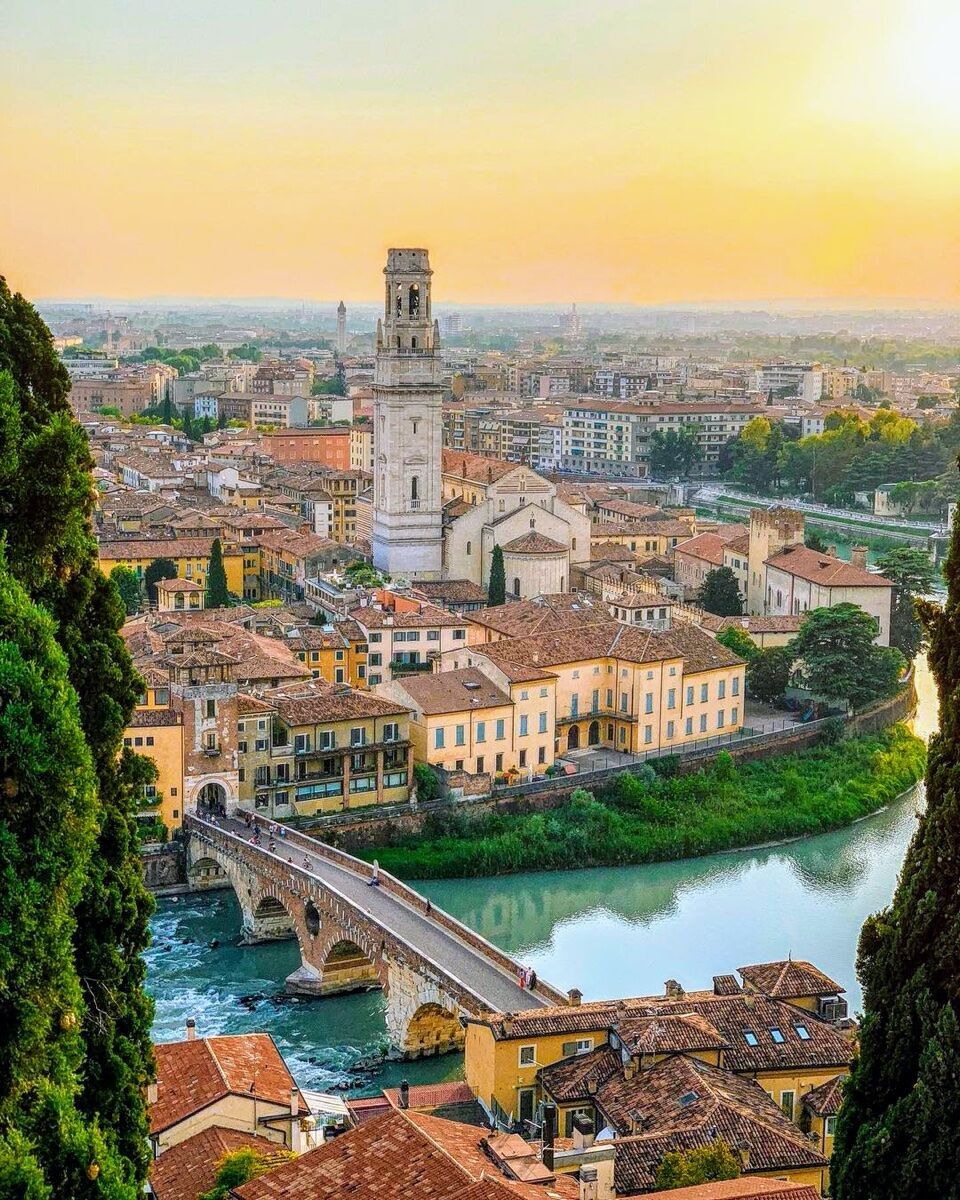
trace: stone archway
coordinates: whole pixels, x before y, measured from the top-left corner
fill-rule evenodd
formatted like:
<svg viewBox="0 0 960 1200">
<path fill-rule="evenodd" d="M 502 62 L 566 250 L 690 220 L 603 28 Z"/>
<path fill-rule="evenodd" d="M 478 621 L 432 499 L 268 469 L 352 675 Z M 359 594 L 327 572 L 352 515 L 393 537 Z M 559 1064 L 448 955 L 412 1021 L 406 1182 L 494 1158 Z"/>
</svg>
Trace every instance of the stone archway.
<svg viewBox="0 0 960 1200">
<path fill-rule="evenodd" d="M 320 995 L 330 995 L 368 989 L 381 986 L 380 975 L 376 965 L 360 946 L 347 938 L 342 938 L 334 942 L 325 956 L 321 970 Z"/>
<path fill-rule="evenodd" d="M 402 1050 L 406 1057 L 421 1057 L 444 1053 L 462 1048 L 464 1041 L 464 1030 L 460 1023 L 458 1016 L 436 1002 L 428 1002 L 417 1008 L 407 1025 Z"/>
<path fill-rule="evenodd" d="M 600 742 L 600 724 L 598 720 L 593 720 L 589 726 L 587 738 L 587 746 L 597 746 Z"/>
<path fill-rule="evenodd" d="M 227 874 L 221 865 L 214 857 L 199 857 L 188 865 L 188 877 L 191 889 L 197 891 L 221 888 L 230 882 Z"/>
<path fill-rule="evenodd" d="M 567 750 L 572 750 L 579 749 L 580 745 L 580 730 L 578 724 L 574 724 L 569 727 L 567 735 Z"/>
<path fill-rule="evenodd" d="M 202 813 L 218 813 L 225 814 L 227 810 L 228 794 L 223 784 L 215 781 L 211 781 L 204 784 L 197 793 L 197 809 Z"/>
<path fill-rule="evenodd" d="M 265 894 L 253 908 L 249 918 L 245 915 L 241 939 L 242 944 L 254 944 L 267 941 L 286 940 L 298 937 L 294 919 L 282 902 L 273 895 Z"/>
</svg>

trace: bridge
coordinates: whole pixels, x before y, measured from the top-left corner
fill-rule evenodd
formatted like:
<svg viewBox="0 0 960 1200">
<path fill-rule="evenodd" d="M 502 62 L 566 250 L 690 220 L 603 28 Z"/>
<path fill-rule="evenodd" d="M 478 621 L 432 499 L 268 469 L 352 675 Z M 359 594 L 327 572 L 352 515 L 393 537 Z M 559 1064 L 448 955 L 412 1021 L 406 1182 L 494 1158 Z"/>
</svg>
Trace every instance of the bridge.
<svg viewBox="0 0 960 1200">
<path fill-rule="evenodd" d="M 194 890 L 231 885 L 241 906 L 243 922 L 241 940 L 248 943 L 296 937 L 302 965 L 286 980 L 288 990 L 319 996 L 381 987 L 386 998 L 386 1025 L 392 1045 L 411 1058 L 462 1048 L 464 1031 L 459 1017 L 487 1011 L 511 1012 L 569 1002 L 569 996 L 541 980 L 534 990 L 519 987 L 519 963 L 387 872 L 377 872 L 378 886 L 371 886 L 375 871 L 371 864 L 287 828 L 271 852 L 266 834 L 258 846 L 250 842 L 250 831 L 241 821 L 198 814 L 186 815 L 188 877 Z"/>
</svg>

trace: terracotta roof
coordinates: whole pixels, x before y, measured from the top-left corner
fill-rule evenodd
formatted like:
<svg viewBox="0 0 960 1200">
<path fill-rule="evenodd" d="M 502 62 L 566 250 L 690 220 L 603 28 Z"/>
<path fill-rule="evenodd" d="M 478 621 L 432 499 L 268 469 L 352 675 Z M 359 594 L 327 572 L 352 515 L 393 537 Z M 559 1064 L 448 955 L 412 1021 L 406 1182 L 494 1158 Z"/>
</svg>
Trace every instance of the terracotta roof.
<svg viewBox="0 0 960 1200">
<path fill-rule="evenodd" d="M 416 1085 L 409 1087 L 408 1106 L 410 1110 L 429 1109 L 464 1104 L 474 1104 L 476 1099 L 472 1090 L 467 1083 L 460 1080 L 433 1084 Z M 392 1108 L 398 1108 L 400 1093 L 398 1088 L 389 1088 L 383 1090 L 383 1096 Z"/>
<path fill-rule="evenodd" d="M 158 1098 L 148 1109 L 151 1133 L 159 1133 L 231 1093 L 249 1095 L 253 1084 L 259 1098 L 288 1108 L 294 1081 L 271 1036 L 262 1032 L 156 1044 L 155 1048 Z M 301 1108 L 306 1111 L 306 1104 L 301 1095 Z"/>
<path fill-rule="evenodd" d="M 204 559 L 210 556 L 213 538 L 189 538 L 147 539 L 131 538 L 129 539 L 100 540 L 98 547 L 100 558 L 110 560 L 151 558 L 173 558 L 184 557 Z M 224 556 L 240 555 L 242 552 L 238 546 L 226 542 L 222 547 Z"/>
<path fill-rule="evenodd" d="M 674 549 L 674 554 L 683 554 L 709 563 L 713 566 L 722 566 L 726 540 L 716 533 L 703 533 L 677 544 Z"/>
<path fill-rule="evenodd" d="M 774 568 L 826 587 L 893 587 L 892 582 L 882 575 L 874 573 L 846 561 L 803 546 L 793 546 L 765 560 L 767 566 Z"/>
<path fill-rule="evenodd" d="M 777 616 L 749 616 L 714 618 L 718 631 L 733 627 L 740 628 L 749 633 L 763 634 L 768 633 L 797 633 L 804 614 Z"/>
<path fill-rule="evenodd" d="M 839 1074 L 818 1087 L 812 1089 L 803 1096 L 803 1103 L 812 1113 L 823 1117 L 837 1115 L 841 1106 L 845 1075 Z"/>
<path fill-rule="evenodd" d="M 617 1035 L 632 1054 L 662 1054 L 727 1048 L 727 1038 L 698 1012 L 646 1016 L 626 1017 L 616 1024 Z"/>
<path fill-rule="evenodd" d="M 726 549 L 735 554 L 745 555 L 749 554 L 750 541 L 749 532 L 728 541 L 726 544 Z"/>
<path fill-rule="evenodd" d="M 487 603 L 487 590 L 472 581 L 463 579 L 452 579 L 454 580 L 416 582 L 415 589 L 428 600 L 439 603 L 455 603 L 478 602 Z"/>
<path fill-rule="evenodd" d="M 444 448 L 442 460 L 442 472 L 474 483 L 483 484 L 495 481 L 519 468 L 519 464 Z"/>
<path fill-rule="evenodd" d="M 646 505 L 622 499 L 597 500 L 597 508 L 603 508 L 636 519 L 640 519 L 660 514 L 661 510 L 656 506 Z"/>
<path fill-rule="evenodd" d="M 370 718 L 405 714 L 410 711 L 408 707 L 381 696 L 355 690 L 344 685 L 336 685 L 320 678 L 267 690 L 262 697 L 273 706 L 284 721 L 292 726 L 324 724 L 350 718 Z"/>
<path fill-rule="evenodd" d="M 820 1193 L 814 1186 L 749 1175 L 730 1180 L 718 1181 L 683 1188 L 647 1193 L 646 1200 L 820 1200 Z"/>
<path fill-rule="evenodd" d="M 749 1147 L 749 1171 L 790 1170 L 825 1167 L 827 1163 L 757 1082 L 682 1055 L 673 1056 L 631 1077 L 614 1077 L 599 1089 L 595 1102 L 603 1114 L 624 1136 L 616 1141 L 615 1184 L 618 1195 L 652 1188 L 656 1170 L 665 1152 L 708 1145 L 718 1137 L 731 1146 Z M 643 1132 L 631 1133 L 639 1123 Z"/>
<path fill-rule="evenodd" d="M 477 668 L 469 667 L 432 675 L 428 674 L 403 679 L 400 685 L 410 698 L 414 706 L 429 715 L 508 706 L 512 703 L 510 697 L 494 684 L 491 679 Z"/>
<path fill-rule="evenodd" d="M 468 614 L 467 621 L 491 629 L 504 636 L 525 636 L 553 630 L 569 630 L 576 626 L 609 622 L 609 613 L 600 598 L 585 593 L 567 592 L 508 603 Z"/>
<path fill-rule="evenodd" d="M 160 591 L 165 592 L 203 592 L 204 588 L 200 584 L 193 580 L 176 578 L 174 579 L 166 579 L 158 581 L 154 586 Z"/>
<path fill-rule="evenodd" d="M 538 554 L 550 554 L 567 553 L 568 548 L 557 541 L 535 530 L 531 530 L 503 545 L 502 549 L 507 553 Z"/>
<path fill-rule="evenodd" d="M 247 715 L 273 713 L 275 710 L 274 706 L 257 697 L 244 693 L 239 693 L 237 697 L 237 715 L 243 717 Z"/>
<path fill-rule="evenodd" d="M 146 728 L 182 725 L 182 714 L 167 708 L 157 708 L 155 709 L 138 709 L 133 712 L 128 728 Z"/>
<path fill-rule="evenodd" d="M 609 1078 L 622 1069 L 620 1055 L 608 1045 L 605 1044 L 585 1054 L 574 1054 L 540 1070 L 538 1076 L 544 1088 L 557 1103 L 565 1103 L 593 1097 L 599 1087 Z"/>
<path fill-rule="evenodd" d="M 361 627 L 367 629 L 396 628 L 463 627 L 465 618 L 424 600 L 415 611 L 399 611 L 374 604 L 354 607 L 348 616 Z"/>
<path fill-rule="evenodd" d="M 490 1137 L 483 1129 L 411 1111 L 393 1110 L 232 1191 L 236 1200 L 333 1200 L 348 1195 L 354 1200 L 407 1200 L 411 1197 L 428 1197 L 432 1200 L 544 1200 L 552 1195 L 564 1200 L 578 1200 L 580 1186 L 572 1179 L 548 1175 L 549 1183 L 531 1183 L 508 1177 L 480 1145 Z"/>
<path fill-rule="evenodd" d="M 845 990 L 808 961 L 788 959 L 784 961 L 753 965 L 738 968 L 739 973 L 746 983 L 772 997 L 786 999 L 810 996 L 837 995 Z"/>
<path fill-rule="evenodd" d="M 211 1126 L 164 1151 L 150 1166 L 150 1183 L 157 1200 L 193 1200 L 214 1186 L 218 1165 L 226 1155 L 240 1149 L 249 1148 L 269 1157 L 277 1154 L 278 1144 L 263 1137 L 241 1131 L 218 1126 Z"/>
</svg>

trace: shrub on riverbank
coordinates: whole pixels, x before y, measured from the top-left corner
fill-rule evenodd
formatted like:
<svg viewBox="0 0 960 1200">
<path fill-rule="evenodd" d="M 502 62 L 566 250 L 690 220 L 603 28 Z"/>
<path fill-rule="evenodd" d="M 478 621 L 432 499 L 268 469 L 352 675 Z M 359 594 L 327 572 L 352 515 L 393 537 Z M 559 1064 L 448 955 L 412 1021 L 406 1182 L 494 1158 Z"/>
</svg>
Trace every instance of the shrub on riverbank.
<svg viewBox="0 0 960 1200">
<path fill-rule="evenodd" d="M 736 766 L 728 754 L 699 772 L 671 777 L 624 773 L 595 793 L 579 788 L 565 805 L 544 813 L 518 814 L 485 813 L 473 815 L 463 810 L 430 814 L 422 834 L 364 852 L 365 858 L 377 858 L 384 869 L 406 878 L 481 876 L 531 870 L 631 864 L 685 858 L 784 838 L 810 835 L 841 827 L 884 806 L 922 777 L 926 754 L 924 743 L 900 724 L 882 733 Z"/>
</svg>

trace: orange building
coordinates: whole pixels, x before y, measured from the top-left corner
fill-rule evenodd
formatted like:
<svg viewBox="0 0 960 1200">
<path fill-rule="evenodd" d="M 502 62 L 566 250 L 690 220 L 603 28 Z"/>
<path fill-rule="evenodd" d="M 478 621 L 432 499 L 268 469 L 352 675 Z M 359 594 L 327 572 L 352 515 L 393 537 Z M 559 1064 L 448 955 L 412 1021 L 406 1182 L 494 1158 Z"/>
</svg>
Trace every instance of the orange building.
<svg viewBox="0 0 960 1200">
<path fill-rule="evenodd" d="M 318 463 L 336 470 L 348 470 L 351 465 L 351 438 L 349 426 L 331 426 L 323 427 L 289 428 L 264 434 L 264 448 L 277 463 Z"/>
</svg>

